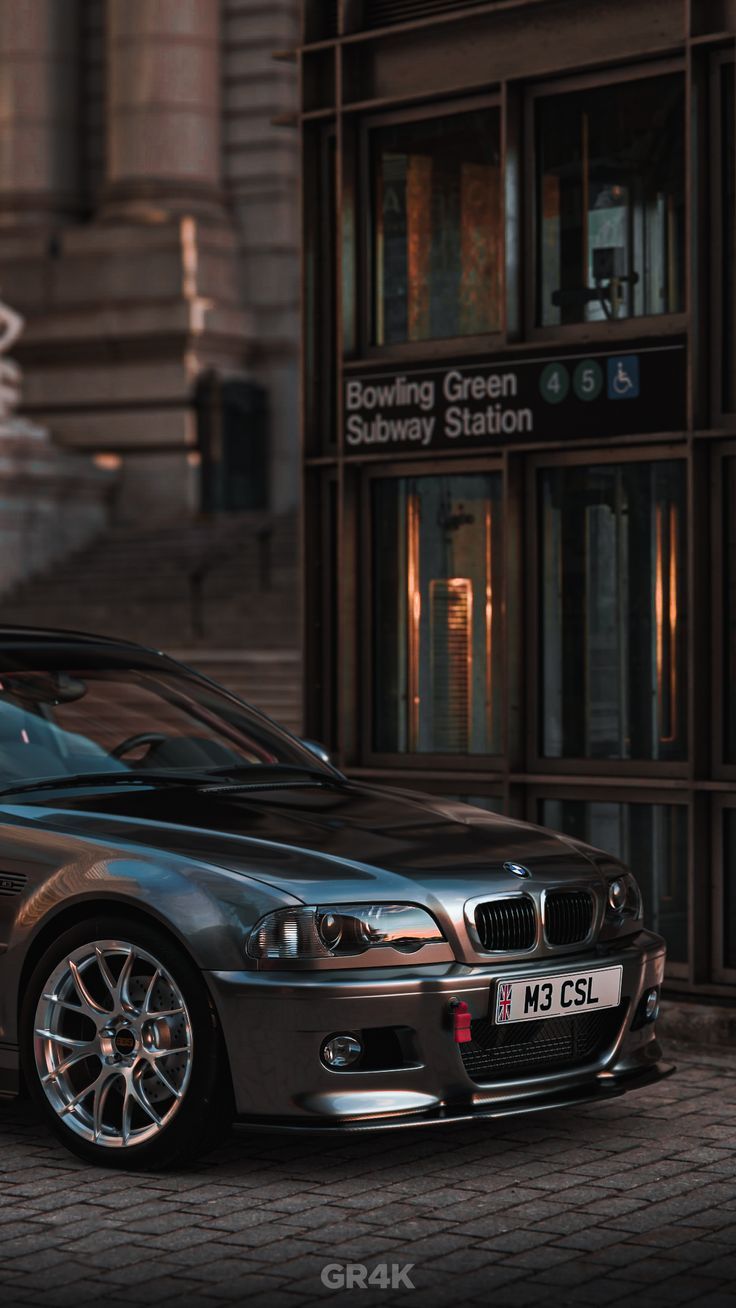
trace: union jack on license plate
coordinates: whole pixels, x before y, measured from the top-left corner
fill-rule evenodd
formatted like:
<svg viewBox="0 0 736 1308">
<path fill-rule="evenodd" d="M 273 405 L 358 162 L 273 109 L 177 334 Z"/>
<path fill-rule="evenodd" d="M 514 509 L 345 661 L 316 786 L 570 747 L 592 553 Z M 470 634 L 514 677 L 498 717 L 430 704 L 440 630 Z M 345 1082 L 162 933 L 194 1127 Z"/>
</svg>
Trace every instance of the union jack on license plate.
<svg viewBox="0 0 736 1308">
<path fill-rule="evenodd" d="M 503 983 L 499 985 L 497 1001 L 497 1023 L 508 1022 L 511 1012 L 511 983 Z"/>
</svg>

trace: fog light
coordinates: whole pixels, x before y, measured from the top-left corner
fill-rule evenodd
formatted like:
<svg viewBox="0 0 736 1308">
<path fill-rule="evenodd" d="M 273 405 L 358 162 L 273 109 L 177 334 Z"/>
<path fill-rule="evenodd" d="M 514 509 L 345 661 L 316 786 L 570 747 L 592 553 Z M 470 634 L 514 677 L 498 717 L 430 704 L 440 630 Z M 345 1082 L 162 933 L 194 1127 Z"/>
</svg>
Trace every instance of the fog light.
<svg viewBox="0 0 736 1308">
<path fill-rule="evenodd" d="M 625 904 L 627 895 L 625 883 L 621 880 L 614 880 L 609 885 L 608 896 L 610 908 L 615 911 L 620 911 Z"/>
<path fill-rule="evenodd" d="M 330 1037 L 322 1044 L 321 1057 L 324 1064 L 331 1069 L 344 1069 L 355 1063 L 361 1056 L 363 1052 L 363 1044 L 359 1038 L 351 1034 L 341 1034 Z"/>
<path fill-rule="evenodd" d="M 644 991 L 637 1005 L 634 1021 L 632 1023 L 632 1030 L 638 1030 L 655 1022 L 659 1014 L 660 1004 L 660 987 L 656 986 Z"/>
<path fill-rule="evenodd" d="M 656 1020 L 659 1010 L 659 989 L 655 987 L 646 992 L 643 1009 L 643 1014 L 645 1022 L 652 1022 Z"/>
</svg>

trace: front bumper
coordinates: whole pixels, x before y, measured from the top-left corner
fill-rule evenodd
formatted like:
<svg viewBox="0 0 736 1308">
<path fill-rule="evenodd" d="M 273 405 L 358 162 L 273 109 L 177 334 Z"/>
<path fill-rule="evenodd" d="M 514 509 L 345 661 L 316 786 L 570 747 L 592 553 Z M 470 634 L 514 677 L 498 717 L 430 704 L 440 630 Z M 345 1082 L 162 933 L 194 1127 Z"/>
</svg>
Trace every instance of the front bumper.
<svg viewBox="0 0 736 1308">
<path fill-rule="evenodd" d="M 346 1131 L 491 1118 L 610 1097 L 669 1075 L 652 1024 L 630 1029 L 643 992 L 662 983 L 666 947 L 660 937 L 644 931 L 628 942 L 554 960 L 473 967 L 456 964 L 301 972 L 211 972 L 206 974 L 222 1024 L 230 1061 L 237 1112 L 241 1120 L 264 1126 Z M 623 968 L 622 1003 L 614 1029 L 586 1063 L 540 1070 L 529 1067 L 523 1073 L 492 1080 L 472 1079 L 452 1032 L 452 1001 L 464 1000 L 474 1020 L 487 1019 L 496 982 L 535 975 L 567 974 L 620 963 Z M 407 1065 L 376 1070 L 336 1071 L 325 1067 L 319 1056 L 324 1039 L 331 1034 L 388 1027 L 409 1030 L 413 1055 Z"/>
</svg>

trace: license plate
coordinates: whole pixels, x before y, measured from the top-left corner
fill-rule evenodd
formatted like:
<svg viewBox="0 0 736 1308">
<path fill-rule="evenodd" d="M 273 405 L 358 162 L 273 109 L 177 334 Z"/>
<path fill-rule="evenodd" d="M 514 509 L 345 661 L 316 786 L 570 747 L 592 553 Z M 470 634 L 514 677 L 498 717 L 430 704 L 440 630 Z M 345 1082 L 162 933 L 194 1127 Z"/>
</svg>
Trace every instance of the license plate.
<svg viewBox="0 0 736 1308">
<path fill-rule="evenodd" d="M 620 965 L 586 972 L 529 978 L 497 983 L 494 1018 L 496 1024 L 530 1021 L 571 1015 L 576 1013 L 615 1007 L 621 1002 L 622 970 Z"/>
</svg>

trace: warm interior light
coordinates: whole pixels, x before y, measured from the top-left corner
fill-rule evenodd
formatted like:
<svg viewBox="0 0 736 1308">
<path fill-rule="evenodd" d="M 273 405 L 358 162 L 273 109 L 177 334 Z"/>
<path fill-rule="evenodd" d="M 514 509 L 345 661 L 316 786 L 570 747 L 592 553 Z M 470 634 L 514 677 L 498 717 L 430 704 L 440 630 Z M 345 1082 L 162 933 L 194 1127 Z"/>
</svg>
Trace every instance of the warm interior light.
<svg viewBox="0 0 736 1308">
<path fill-rule="evenodd" d="M 431 643 L 431 678 L 435 736 L 439 747 L 454 753 L 465 753 L 469 746 L 471 731 L 472 679 L 472 581 L 467 578 L 433 579 L 430 583 Z"/>
<path fill-rule="evenodd" d="M 670 508 L 670 566 L 669 589 L 670 660 L 670 693 L 671 715 L 671 734 L 668 739 L 674 740 L 676 732 L 676 709 L 678 688 L 677 683 L 677 636 L 678 616 L 677 593 L 677 569 L 678 565 L 677 550 L 677 511 L 674 503 Z"/>
<path fill-rule="evenodd" d="M 661 743 L 672 743 L 676 737 L 676 709 L 678 686 L 677 663 L 678 607 L 677 596 L 677 575 L 678 567 L 677 544 L 677 508 L 672 504 L 666 517 L 661 505 L 657 505 L 655 512 L 655 610 L 656 644 L 655 648 L 659 734 Z"/>
<path fill-rule="evenodd" d="M 485 515 L 485 659 L 486 738 L 490 742 L 493 738 L 492 636 L 493 616 L 492 571 L 492 520 L 490 506 L 486 506 Z"/>
<path fill-rule="evenodd" d="M 419 691 L 419 659 L 421 604 L 420 581 L 420 513 L 418 496 L 412 492 L 407 499 L 407 595 L 408 617 L 408 688 L 409 720 L 408 725 L 410 753 L 418 750 L 420 696 Z"/>
<path fill-rule="evenodd" d="M 93 455 L 92 460 L 94 466 L 103 470 L 110 471 L 117 471 L 122 465 L 123 459 L 119 454 L 110 452 L 98 452 Z"/>
</svg>

